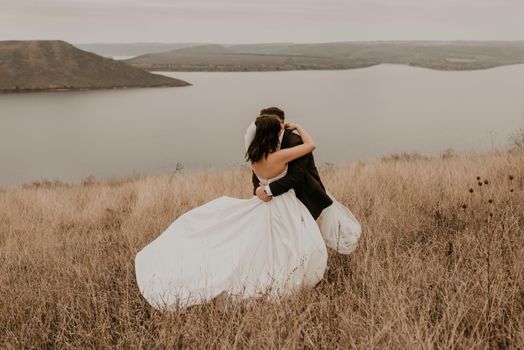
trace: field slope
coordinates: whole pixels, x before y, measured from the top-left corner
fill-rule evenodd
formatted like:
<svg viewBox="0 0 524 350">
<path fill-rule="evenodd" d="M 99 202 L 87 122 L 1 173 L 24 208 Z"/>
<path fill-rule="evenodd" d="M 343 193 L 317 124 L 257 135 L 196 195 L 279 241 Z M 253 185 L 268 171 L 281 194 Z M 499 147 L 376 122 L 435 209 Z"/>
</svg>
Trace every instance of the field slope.
<svg viewBox="0 0 524 350">
<path fill-rule="evenodd" d="M 524 152 L 479 155 L 448 155 L 432 158 L 417 156 L 393 156 L 371 161 L 322 168 L 321 174 L 328 189 L 362 222 L 363 234 L 355 252 L 347 257 L 331 252 L 324 281 L 276 304 L 262 300 L 220 304 L 215 302 L 172 313 L 160 313 L 151 308 L 141 296 L 136 285 L 133 262 L 135 254 L 164 230 L 174 219 L 193 208 L 222 195 L 249 198 L 251 194 L 250 174 L 246 168 L 134 178 L 114 182 L 89 179 L 80 184 L 42 182 L 0 190 L 0 348 L 311 348 L 454 349 L 521 348 L 524 340 Z"/>
</svg>

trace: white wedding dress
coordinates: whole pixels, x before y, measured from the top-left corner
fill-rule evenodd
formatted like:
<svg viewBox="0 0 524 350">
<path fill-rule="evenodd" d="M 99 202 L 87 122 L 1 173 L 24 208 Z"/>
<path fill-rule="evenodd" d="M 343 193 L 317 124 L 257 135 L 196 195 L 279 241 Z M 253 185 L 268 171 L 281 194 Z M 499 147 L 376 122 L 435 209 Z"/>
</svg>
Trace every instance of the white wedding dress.
<svg viewBox="0 0 524 350">
<path fill-rule="evenodd" d="M 323 278 L 328 256 L 326 245 L 316 222 L 308 210 L 297 198 L 293 189 L 265 203 L 255 196 L 250 199 L 240 199 L 223 196 L 191 210 L 179 217 L 160 235 L 136 254 L 135 261 L 136 278 L 140 292 L 153 307 L 164 310 L 188 306 L 208 301 L 223 293 L 245 298 L 262 296 L 275 297 L 290 295 L 301 286 L 314 286 Z M 268 180 L 260 179 L 264 185 L 286 176 L 286 170 L 275 178 Z M 334 217 L 328 216 L 324 222 L 339 229 L 341 225 L 332 222 Z"/>
<path fill-rule="evenodd" d="M 326 192 L 333 202 L 330 206 L 324 209 L 318 219 L 318 224 L 325 243 L 330 248 L 341 254 L 350 254 L 356 249 L 361 233 L 361 225 L 349 209 L 335 199 L 335 198 L 328 190 Z"/>
</svg>

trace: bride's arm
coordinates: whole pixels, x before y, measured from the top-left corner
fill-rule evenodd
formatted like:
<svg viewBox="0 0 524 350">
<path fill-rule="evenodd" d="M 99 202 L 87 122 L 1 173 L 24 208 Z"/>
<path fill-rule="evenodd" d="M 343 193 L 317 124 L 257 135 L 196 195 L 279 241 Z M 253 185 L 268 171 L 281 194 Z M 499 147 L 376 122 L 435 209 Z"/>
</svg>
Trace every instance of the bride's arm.
<svg viewBox="0 0 524 350">
<path fill-rule="evenodd" d="M 292 161 L 312 152 L 316 149 L 313 139 L 309 133 L 301 126 L 297 124 L 292 124 L 290 123 L 286 125 L 286 128 L 291 130 L 296 129 L 300 133 L 303 143 L 299 145 L 281 150 L 274 153 L 275 160 L 282 163 L 286 164 Z"/>
</svg>

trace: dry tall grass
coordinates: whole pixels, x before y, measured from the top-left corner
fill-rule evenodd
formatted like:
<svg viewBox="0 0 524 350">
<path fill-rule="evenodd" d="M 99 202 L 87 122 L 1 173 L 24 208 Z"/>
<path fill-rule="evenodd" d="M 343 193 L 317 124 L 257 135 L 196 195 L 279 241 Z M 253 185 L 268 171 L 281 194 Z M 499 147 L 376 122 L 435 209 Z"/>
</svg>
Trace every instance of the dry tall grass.
<svg viewBox="0 0 524 350">
<path fill-rule="evenodd" d="M 349 207 L 362 223 L 363 233 L 358 249 L 350 257 L 330 253 L 329 267 L 324 279 L 317 287 L 280 302 L 253 301 L 230 305 L 225 309 L 213 302 L 176 313 L 160 313 L 151 308 L 140 295 L 135 282 L 133 262 L 135 253 L 162 232 L 175 218 L 192 208 L 222 195 L 248 198 L 251 192 L 249 172 L 240 168 L 218 172 L 210 171 L 130 179 L 112 183 L 92 180 L 76 185 L 45 183 L 0 190 L 0 348 L 146 348 L 161 347 L 216 348 L 457 348 L 522 348 L 524 338 L 524 152 L 449 156 L 436 158 L 396 157 L 322 169 L 322 176 L 327 186 L 340 201 Z"/>
</svg>

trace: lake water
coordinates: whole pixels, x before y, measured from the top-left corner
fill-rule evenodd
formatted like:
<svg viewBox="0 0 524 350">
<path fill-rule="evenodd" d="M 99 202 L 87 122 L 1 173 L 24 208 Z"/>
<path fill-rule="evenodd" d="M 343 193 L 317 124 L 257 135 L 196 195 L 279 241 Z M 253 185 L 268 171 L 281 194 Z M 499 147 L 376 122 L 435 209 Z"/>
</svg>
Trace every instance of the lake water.
<svg viewBox="0 0 524 350">
<path fill-rule="evenodd" d="M 216 72 L 185 72 L 164 74 L 191 82 L 193 86 L 185 87 L 0 95 L 0 186 L 8 186 L 42 179 L 78 181 L 92 175 L 105 178 L 141 174 L 155 174 L 175 171 L 178 162 L 188 168 L 219 167 L 243 164 L 243 137 L 245 129 L 263 107 L 275 105 L 285 109 L 287 120 L 303 124 L 312 134 L 317 144 L 316 158 L 319 166 L 326 162 L 349 162 L 397 152 L 439 153 L 451 148 L 460 151 L 480 151 L 507 146 L 509 134 L 524 125 L 524 64 L 479 71 L 459 72 L 444 72 L 398 65 L 381 65 L 374 67 L 354 70 L 228 73 Z"/>
</svg>

